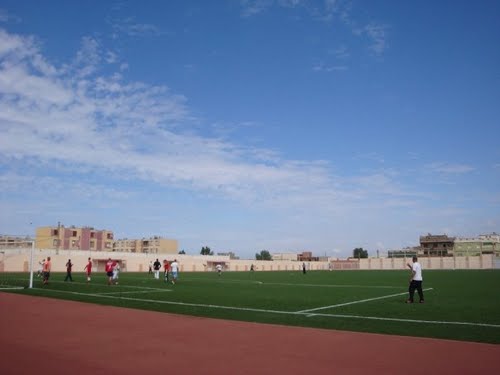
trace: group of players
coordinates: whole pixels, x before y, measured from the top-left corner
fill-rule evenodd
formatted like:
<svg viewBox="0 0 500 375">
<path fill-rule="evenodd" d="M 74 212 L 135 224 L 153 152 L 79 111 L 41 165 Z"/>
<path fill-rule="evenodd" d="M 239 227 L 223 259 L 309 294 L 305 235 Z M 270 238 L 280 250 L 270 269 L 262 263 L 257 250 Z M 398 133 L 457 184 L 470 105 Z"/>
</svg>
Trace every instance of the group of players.
<svg viewBox="0 0 500 375">
<path fill-rule="evenodd" d="M 116 261 L 109 258 L 105 266 L 105 271 L 108 278 L 108 285 L 118 284 L 119 275 L 120 269 L 120 263 Z M 48 257 L 39 262 L 39 268 L 37 272 L 37 277 L 42 277 L 44 285 L 48 284 L 50 276 L 51 268 L 51 257 Z M 92 270 L 93 264 L 90 256 L 86 265 L 84 269 L 86 276 L 87 283 L 90 283 L 91 279 Z M 73 264 L 69 258 L 66 267 L 67 272 L 66 276 L 65 281 L 73 281 L 72 276 L 72 270 Z"/>
<path fill-rule="evenodd" d="M 167 283 L 171 281 L 172 284 L 175 284 L 177 282 L 178 276 L 179 265 L 176 259 L 172 262 L 165 260 L 163 260 L 164 277 L 164 281 Z M 161 264 L 157 258 L 154 263 L 150 261 L 149 268 L 149 274 L 154 274 L 154 279 L 159 279 L 160 277 Z"/>
</svg>

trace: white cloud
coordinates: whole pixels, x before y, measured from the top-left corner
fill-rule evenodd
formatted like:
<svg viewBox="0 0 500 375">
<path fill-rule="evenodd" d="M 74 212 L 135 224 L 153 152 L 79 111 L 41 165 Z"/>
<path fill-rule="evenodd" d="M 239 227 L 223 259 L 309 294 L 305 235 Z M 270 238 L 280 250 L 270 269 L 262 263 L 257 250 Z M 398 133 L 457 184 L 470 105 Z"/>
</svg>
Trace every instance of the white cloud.
<svg viewBox="0 0 500 375">
<path fill-rule="evenodd" d="M 153 24 L 136 22 L 135 17 L 123 18 L 125 19 L 114 20 L 110 22 L 113 29 L 113 37 L 117 38 L 121 35 L 125 35 L 131 37 L 146 37 L 151 36 L 155 37 L 160 36 L 166 34 L 166 32 L 161 30 L 159 27 Z"/>
<path fill-rule="evenodd" d="M 348 66 L 344 65 L 328 65 L 322 62 L 318 62 L 313 65 L 312 70 L 315 72 L 325 72 L 329 73 L 332 72 L 339 72 L 343 71 L 348 70 Z"/>
<path fill-rule="evenodd" d="M 374 23 L 370 23 L 364 27 L 364 32 L 368 37 L 371 40 L 370 49 L 376 56 L 381 56 L 387 48 L 387 26 Z"/>
<path fill-rule="evenodd" d="M 242 13 L 241 11 L 241 13 L 243 17 L 250 17 L 258 14 L 264 11 L 273 5 L 273 0 L 241 0 Z"/>
<path fill-rule="evenodd" d="M 440 162 L 436 162 L 429 165 L 428 167 L 430 171 L 443 174 L 454 175 L 464 174 L 469 173 L 475 170 L 475 168 L 469 165 L 463 164 L 459 164 Z"/>
</svg>

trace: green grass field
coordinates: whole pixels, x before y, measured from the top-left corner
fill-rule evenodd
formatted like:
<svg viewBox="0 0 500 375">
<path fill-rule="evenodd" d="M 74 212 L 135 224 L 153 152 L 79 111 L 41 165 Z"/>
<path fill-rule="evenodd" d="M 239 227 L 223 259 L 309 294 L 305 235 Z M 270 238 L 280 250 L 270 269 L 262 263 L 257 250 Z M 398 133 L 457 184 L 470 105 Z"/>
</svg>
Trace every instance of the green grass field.
<svg viewBox="0 0 500 375">
<path fill-rule="evenodd" d="M 406 304 L 408 279 L 408 271 L 312 271 L 304 275 L 299 272 L 226 272 L 220 277 L 215 273 L 182 273 L 176 285 L 168 284 L 147 274 L 121 273 L 119 285 L 107 286 L 104 274 L 93 275 L 91 284 L 87 285 L 83 274 L 74 274 L 74 283 L 64 282 L 65 274 L 53 274 L 49 285 L 43 287 L 40 278 L 35 278 L 34 289 L 7 290 L 10 292 L 133 308 L 216 318 L 287 325 L 413 336 L 417 336 L 492 343 L 500 344 L 500 270 L 477 270 L 435 271 L 425 270 L 424 275 L 425 304 Z M 27 274 L 0 274 L 3 285 L 27 285 Z"/>
</svg>

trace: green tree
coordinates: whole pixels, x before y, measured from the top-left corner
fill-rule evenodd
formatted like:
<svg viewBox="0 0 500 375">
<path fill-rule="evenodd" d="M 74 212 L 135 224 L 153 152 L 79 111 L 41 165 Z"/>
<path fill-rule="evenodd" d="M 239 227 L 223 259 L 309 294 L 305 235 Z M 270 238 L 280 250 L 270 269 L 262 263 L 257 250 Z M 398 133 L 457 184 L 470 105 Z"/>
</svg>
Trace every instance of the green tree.
<svg viewBox="0 0 500 375">
<path fill-rule="evenodd" d="M 185 250 L 182 250 L 178 253 L 181 254 L 186 254 Z"/>
<path fill-rule="evenodd" d="M 256 260 L 268 260 L 266 261 L 272 260 L 272 257 L 268 250 L 263 250 L 259 253 L 257 253 L 255 254 Z"/>
<path fill-rule="evenodd" d="M 214 255 L 214 254 L 208 246 L 203 246 L 205 247 L 202 247 L 200 254 L 203 255 Z"/>
<path fill-rule="evenodd" d="M 368 258 L 368 251 L 363 249 L 364 248 L 355 248 L 353 251 L 353 257 L 356 258 Z"/>
</svg>

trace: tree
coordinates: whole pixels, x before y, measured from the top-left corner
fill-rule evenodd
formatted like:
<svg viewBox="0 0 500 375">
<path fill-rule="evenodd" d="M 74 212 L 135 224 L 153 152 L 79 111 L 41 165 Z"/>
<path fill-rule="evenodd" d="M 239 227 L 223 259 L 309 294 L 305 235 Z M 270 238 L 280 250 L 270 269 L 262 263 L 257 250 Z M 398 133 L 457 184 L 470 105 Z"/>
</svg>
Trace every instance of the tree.
<svg viewBox="0 0 500 375">
<path fill-rule="evenodd" d="M 182 250 L 178 253 L 181 254 L 186 254 L 185 250 Z"/>
<path fill-rule="evenodd" d="M 259 253 L 257 253 L 255 254 L 256 260 L 268 260 L 266 261 L 272 260 L 272 257 L 268 250 L 263 250 Z"/>
<path fill-rule="evenodd" d="M 363 249 L 364 248 L 355 248 L 353 251 L 353 257 L 356 258 L 368 258 L 368 251 Z"/>
<path fill-rule="evenodd" d="M 205 247 L 202 247 L 200 254 L 203 255 L 214 255 L 214 254 L 208 246 L 203 246 Z"/>
</svg>

